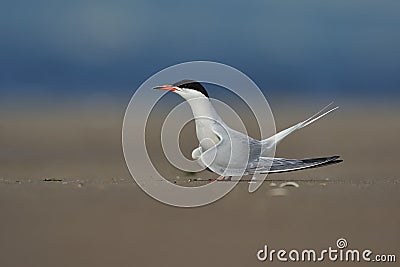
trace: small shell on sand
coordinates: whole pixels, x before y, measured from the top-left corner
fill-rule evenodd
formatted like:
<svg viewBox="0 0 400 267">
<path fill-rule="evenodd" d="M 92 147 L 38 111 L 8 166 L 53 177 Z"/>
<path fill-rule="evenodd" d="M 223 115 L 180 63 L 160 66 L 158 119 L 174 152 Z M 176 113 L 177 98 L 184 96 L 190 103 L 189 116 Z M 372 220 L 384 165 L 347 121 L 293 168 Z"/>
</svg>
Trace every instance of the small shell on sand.
<svg viewBox="0 0 400 267">
<path fill-rule="evenodd" d="M 299 184 L 295 182 L 283 182 L 285 183 L 281 183 L 279 187 L 282 188 L 286 186 L 292 186 L 298 188 L 299 188 Z"/>
</svg>

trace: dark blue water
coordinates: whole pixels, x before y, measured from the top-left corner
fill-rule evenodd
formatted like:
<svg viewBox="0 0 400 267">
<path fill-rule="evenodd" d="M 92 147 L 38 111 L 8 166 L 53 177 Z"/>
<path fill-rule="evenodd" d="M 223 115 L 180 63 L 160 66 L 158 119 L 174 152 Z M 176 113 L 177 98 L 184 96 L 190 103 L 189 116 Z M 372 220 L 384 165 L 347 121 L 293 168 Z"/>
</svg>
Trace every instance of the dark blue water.
<svg viewBox="0 0 400 267">
<path fill-rule="evenodd" d="M 314 96 L 330 95 L 353 96 L 364 98 L 384 97 L 389 99 L 400 96 L 400 1 L 310 1 L 258 1 L 254 3 L 227 1 L 219 3 L 209 0 L 192 3 L 174 0 L 163 3 L 155 1 L 63 1 L 27 1 L 2 1 L 0 12 L 0 96 L 11 95 L 44 94 L 90 94 L 94 92 L 106 92 L 110 94 L 128 95 L 151 75 L 167 66 L 191 60 L 210 60 L 228 64 L 244 72 L 270 94 L 298 94 Z"/>
</svg>

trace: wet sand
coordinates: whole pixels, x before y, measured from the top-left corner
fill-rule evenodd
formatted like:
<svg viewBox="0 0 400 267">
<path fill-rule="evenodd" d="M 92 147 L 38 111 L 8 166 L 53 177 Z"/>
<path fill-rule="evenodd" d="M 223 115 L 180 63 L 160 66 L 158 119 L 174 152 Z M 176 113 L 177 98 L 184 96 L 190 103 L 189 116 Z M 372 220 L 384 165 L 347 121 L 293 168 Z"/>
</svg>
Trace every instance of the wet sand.
<svg viewBox="0 0 400 267">
<path fill-rule="evenodd" d="M 103 109 L 67 108 L 63 109 L 23 111 L 5 110 L 1 113 L 0 151 L 0 266 L 243 266 L 284 265 L 284 263 L 258 262 L 255 254 L 266 244 L 273 248 L 321 249 L 333 246 L 338 238 L 346 238 L 350 248 L 370 249 L 377 253 L 395 254 L 400 258 L 400 217 L 399 213 L 400 193 L 400 177 L 397 167 L 399 162 L 400 110 L 394 107 L 364 106 L 354 107 L 344 104 L 340 111 L 294 134 L 278 146 L 277 156 L 298 158 L 341 154 L 344 163 L 316 169 L 267 176 L 269 180 L 257 191 L 251 194 L 247 192 L 248 183 L 241 183 L 220 201 L 200 208 L 186 209 L 167 206 L 147 196 L 133 181 L 124 163 L 120 141 L 123 105 Z M 272 106 L 278 129 L 282 129 L 309 116 L 321 107 L 316 104 L 306 109 L 281 105 Z M 173 180 L 178 175 L 184 184 L 193 177 L 160 163 Z M 286 187 L 286 195 L 277 195 L 281 182 L 295 180 L 301 187 Z M 329 266 L 340 266 L 344 263 L 324 261 Z M 210 172 L 202 172 L 198 177 L 214 177 Z M 296 265 L 308 267 L 309 263 L 292 263 Z"/>
</svg>

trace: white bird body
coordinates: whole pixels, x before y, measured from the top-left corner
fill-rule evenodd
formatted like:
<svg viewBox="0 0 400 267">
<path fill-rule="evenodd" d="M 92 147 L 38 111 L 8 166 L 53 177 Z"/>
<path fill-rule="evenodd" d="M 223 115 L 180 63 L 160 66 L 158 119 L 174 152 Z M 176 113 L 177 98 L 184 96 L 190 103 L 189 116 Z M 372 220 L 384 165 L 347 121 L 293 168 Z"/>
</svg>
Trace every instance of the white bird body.
<svg viewBox="0 0 400 267">
<path fill-rule="evenodd" d="M 322 113 L 326 108 L 325 108 L 310 118 L 284 130 L 264 140 L 257 140 L 250 137 L 227 126 L 212 105 L 204 88 L 200 83 L 188 80 L 184 80 L 175 84 L 156 87 L 156 89 L 170 90 L 178 94 L 185 99 L 190 106 L 195 120 L 197 138 L 199 142 L 198 148 L 194 149 L 192 153 L 192 158 L 198 161 L 199 164 L 222 176 L 239 176 L 260 173 L 281 172 L 290 171 L 313 167 L 340 162 L 337 156 L 321 158 L 299 160 L 295 159 L 273 158 L 269 157 L 271 150 L 284 138 L 291 133 L 308 125 L 336 109 L 337 107 Z"/>
</svg>

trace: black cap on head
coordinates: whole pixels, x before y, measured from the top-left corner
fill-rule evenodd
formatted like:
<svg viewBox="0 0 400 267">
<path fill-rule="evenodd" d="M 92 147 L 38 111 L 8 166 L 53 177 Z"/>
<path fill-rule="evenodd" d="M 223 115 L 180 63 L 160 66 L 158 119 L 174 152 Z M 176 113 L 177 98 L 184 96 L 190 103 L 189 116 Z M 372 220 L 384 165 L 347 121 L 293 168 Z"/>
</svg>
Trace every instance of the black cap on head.
<svg viewBox="0 0 400 267">
<path fill-rule="evenodd" d="M 172 85 L 181 88 L 185 88 L 195 90 L 200 92 L 207 97 L 209 97 L 207 92 L 203 86 L 198 82 L 193 80 L 184 80 L 177 82 Z"/>
</svg>

